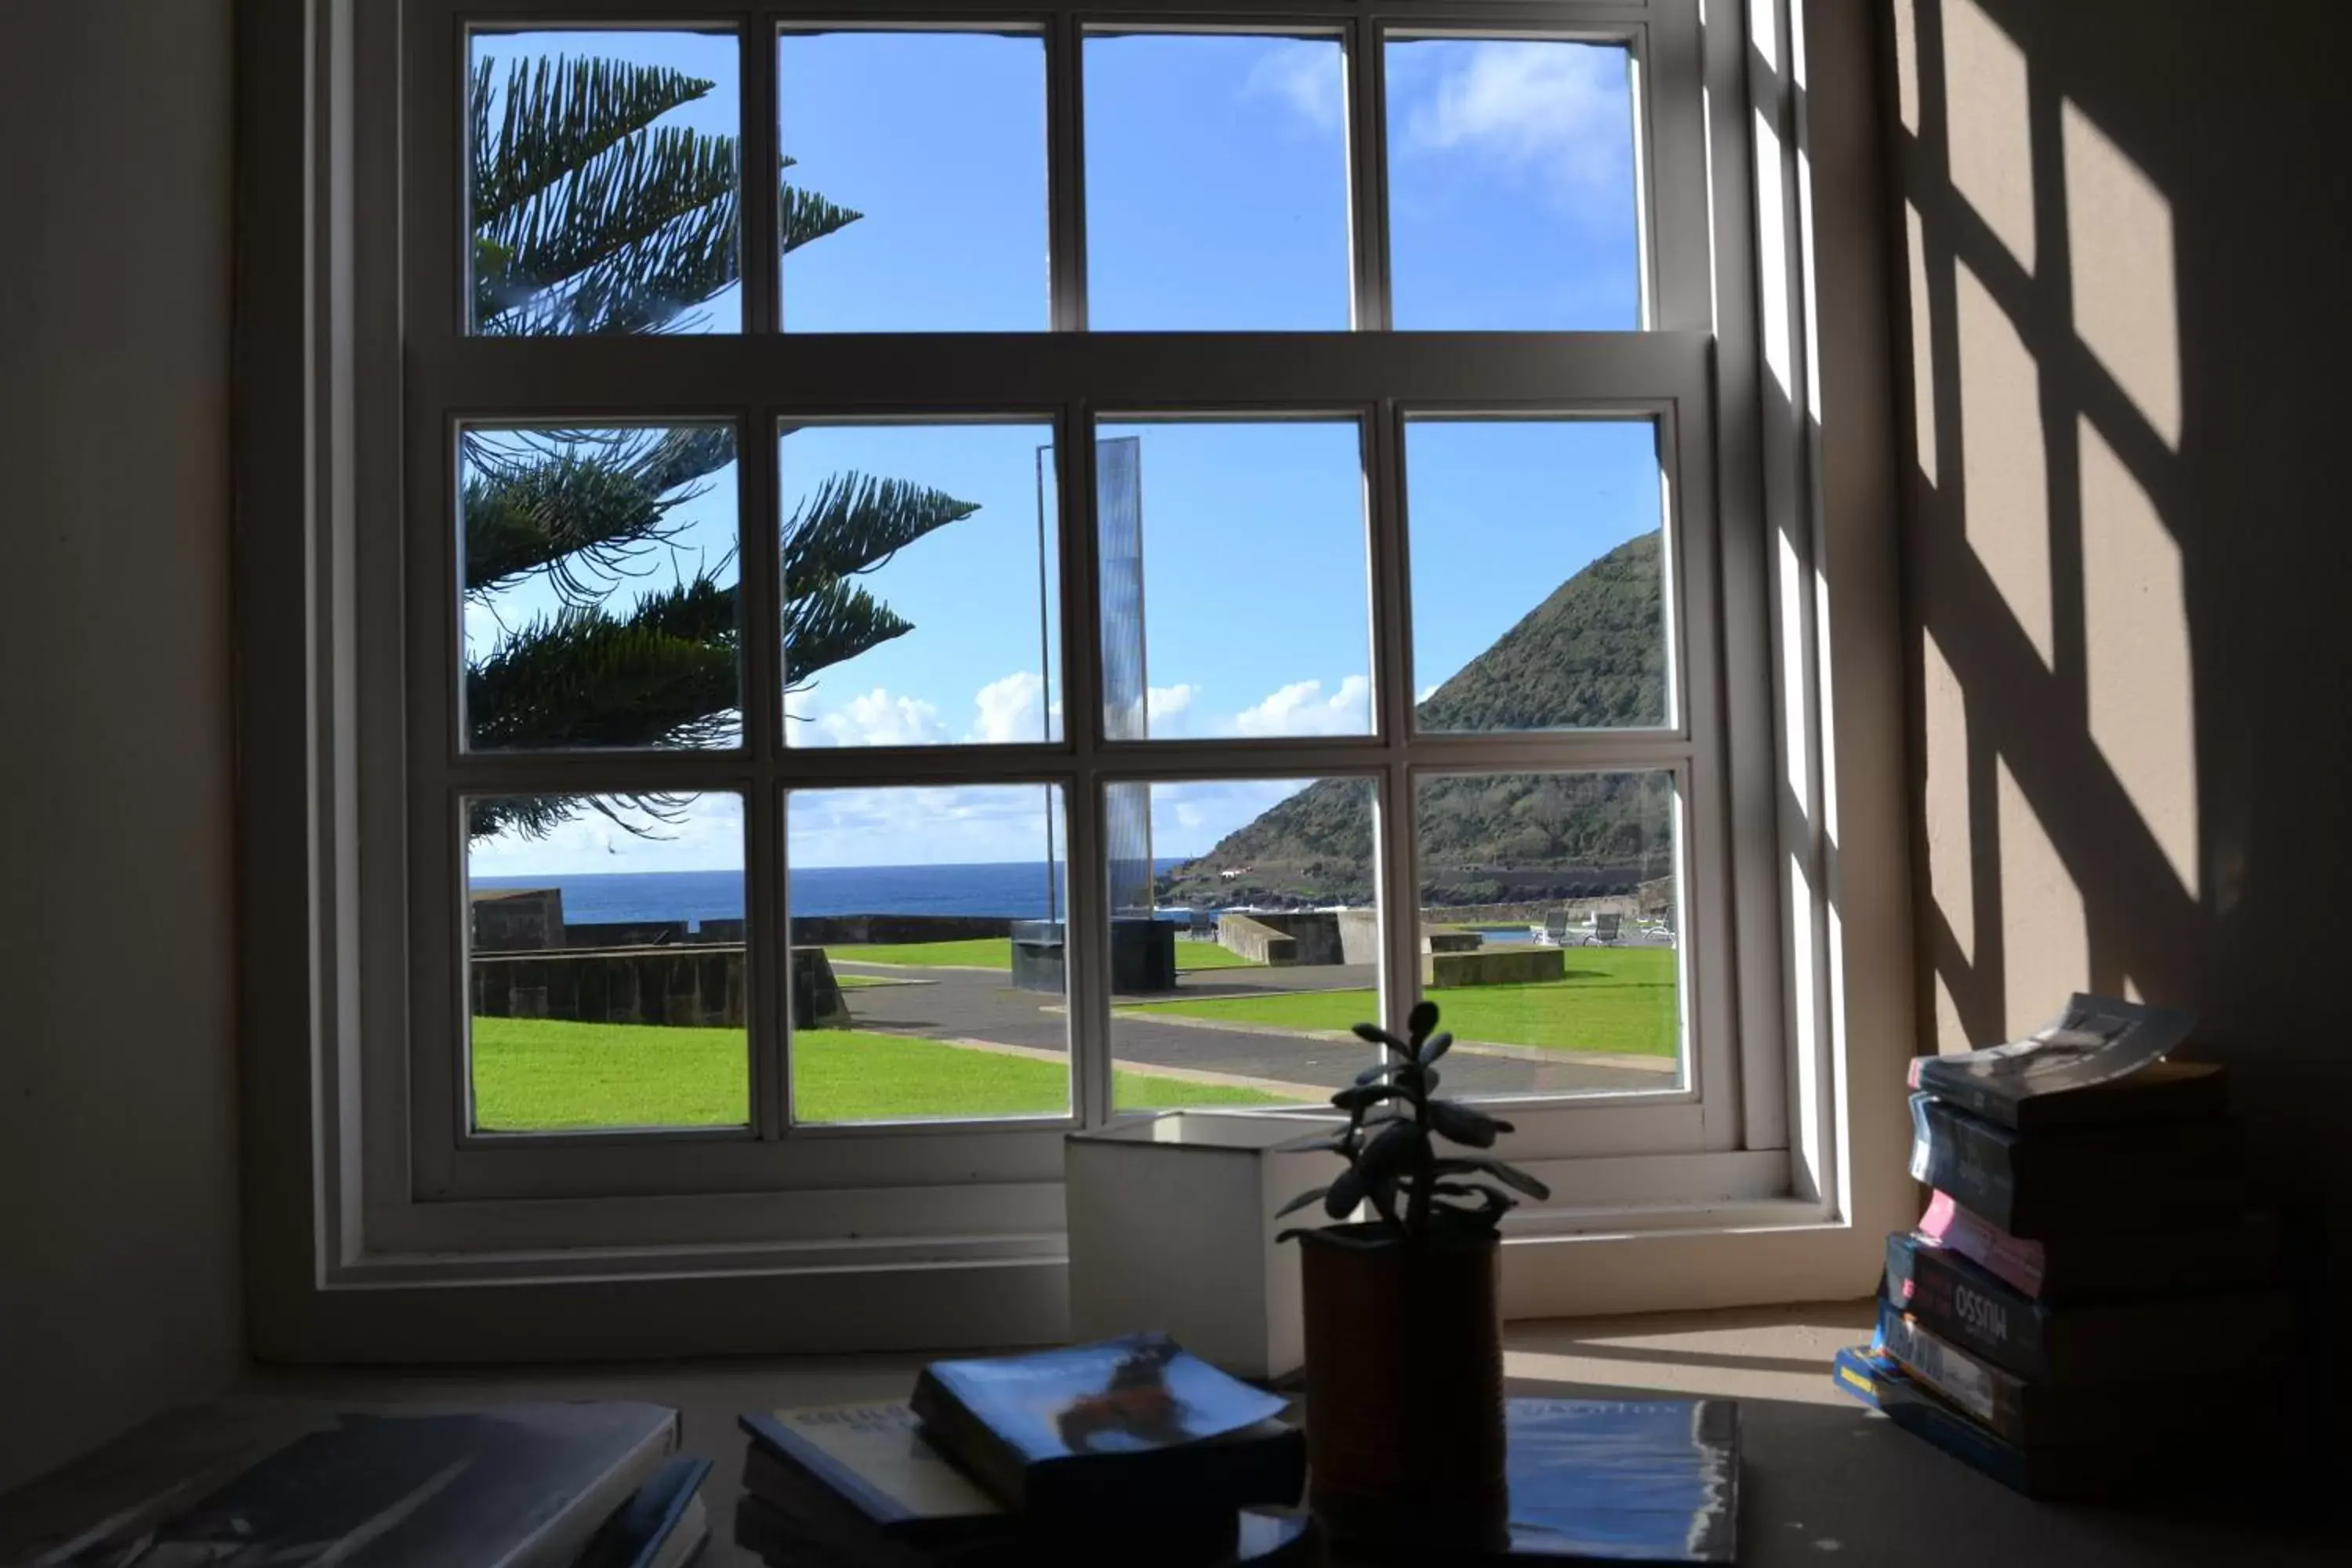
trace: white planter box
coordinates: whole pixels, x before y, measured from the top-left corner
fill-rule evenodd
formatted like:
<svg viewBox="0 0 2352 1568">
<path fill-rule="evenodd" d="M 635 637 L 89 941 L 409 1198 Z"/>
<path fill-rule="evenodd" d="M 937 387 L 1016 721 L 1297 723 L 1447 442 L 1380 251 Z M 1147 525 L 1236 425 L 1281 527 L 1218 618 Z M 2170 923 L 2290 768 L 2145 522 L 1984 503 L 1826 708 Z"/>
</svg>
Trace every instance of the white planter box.
<svg viewBox="0 0 2352 1568">
<path fill-rule="evenodd" d="M 1172 1112 L 1107 1131 L 1071 1134 L 1065 1146 L 1071 1330 L 1080 1342 L 1140 1331 L 1163 1331 L 1196 1354 L 1238 1376 L 1264 1379 L 1286 1377 L 1304 1363 L 1299 1266 L 1296 1242 L 1275 1246 L 1277 1228 L 1324 1223 L 1319 1207 L 1275 1221 L 1276 1211 L 1299 1193 L 1331 1181 L 1344 1166 L 1333 1153 L 1272 1153 L 1274 1147 L 1315 1131 L 1303 1120 L 1234 1113 Z"/>
</svg>

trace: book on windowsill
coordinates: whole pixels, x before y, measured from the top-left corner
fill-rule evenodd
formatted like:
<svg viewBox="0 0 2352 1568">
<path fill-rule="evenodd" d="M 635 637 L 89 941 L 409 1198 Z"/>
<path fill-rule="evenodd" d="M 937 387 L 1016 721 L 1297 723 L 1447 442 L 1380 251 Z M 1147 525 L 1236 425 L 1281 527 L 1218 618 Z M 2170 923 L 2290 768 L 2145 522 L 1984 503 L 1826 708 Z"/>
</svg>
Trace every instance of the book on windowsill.
<svg viewBox="0 0 2352 1568">
<path fill-rule="evenodd" d="M 2036 1300 L 1971 1260 L 1920 1235 L 1897 1233 L 1888 1237 L 1885 1279 L 1888 1300 L 1942 1339 L 2021 1378 L 2059 1385 L 2202 1374 L 2276 1365 L 2287 1360 L 2297 1327 L 2294 1299 L 2282 1290 L 2242 1291 L 2063 1306 Z"/>
<path fill-rule="evenodd" d="M 1991 1122 L 1926 1093 L 1912 1095 L 1914 1136 L 1911 1174 L 2010 1235 L 2037 1241 L 2093 1233 L 2149 1233 L 2213 1225 L 2242 1213 L 2246 1206 L 2242 1133 L 2232 1121 L 2219 1119 L 2023 1132 Z"/>
<path fill-rule="evenodd" d="M 2219 1117 L 2226 1108 L 2226 1079 L 2216 1065 L 2172 1063 L 2162 1059 L 2187 1039 L 2196 1022 L 2193 1014 L 2076 993 L 2056 1017 L 2023 1040 L 1958 1054 L 1916 1058 L 1910 1068 L 1910 1086 L 1994 1124 L 2021 1131 Z"/>
<path fill-rule="evenodd" d="M 386 1568 L 413 1563 L 462 1563 L 494 1568 L 572 1568 L 602 1524 L 659 1469 L 677 1441 L 677 1412 L 637 1403 L 529 1404 L 458 1409 L 410 1406 L 338 1408 L 281 1402 L 235 1402 L 157 1421 L 0 1501 L 0 1562 L 114 1568 L 134 1563 L 331 1561 L 355 1568 Z"/>
<path fill-rule="evenodd" d="M 1165 1334 L 1141 1334 L 1015 1357 L 936 1362 L 923 1369 L 909 1402 L 930 1440 L 1009 1509 L 1037 1521 L 1109 1521 L 1132 1529 L 1147 1520 L 1171 1529 L 1190 1520 L 1229 1521 L 1241 1508 L 1295 1504 L 1305 1485 L 1305 1435 L 1278 1419 L 1288 1401 L 1235 1379 L 1185 1352 Z"/>
<path fill-rule="evenodd" d="M 2052 1305 L 2211 1292 L 2239 1291 L 2275 1287 L 2284 1276 L 2282 1228 L 2274 1215 L 2256 1210 L 2221 1217 L 2210 1224 L 2142 1233 L 2084 1231 L 2047 1242 L 2013 1237 L 1939 1191 L 1934 1194 L 1915 1234 L 1977 1264 L 2028 1298 Z"/>
</svg>

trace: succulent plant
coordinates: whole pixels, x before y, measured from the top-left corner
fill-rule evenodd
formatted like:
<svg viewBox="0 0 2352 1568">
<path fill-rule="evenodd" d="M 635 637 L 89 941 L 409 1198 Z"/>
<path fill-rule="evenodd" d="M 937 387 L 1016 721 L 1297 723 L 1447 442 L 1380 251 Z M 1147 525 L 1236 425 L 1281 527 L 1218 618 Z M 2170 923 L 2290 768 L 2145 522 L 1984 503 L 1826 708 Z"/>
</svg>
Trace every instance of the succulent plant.
<svg viewBox="0 0 2352 1568">
<path fill-rule="evenodd" d="M 1354 1026 L 1358 1037 L 1384 1049 L 1384 1058 L 1331 1098 L 1333 1106 L 1349 1114 L 1345 1129 L 1292 1142 L 1286 1150 L 1333 1152 L 1349 1166 L 1333 1183 L 1297 1196 L 1278 1213 L 1287 1215 L 1319 1202 L 1333 1220 L 1344 1220 L 1368 1202 L 1380 1217 L 1376 1223 L 1334 1234 L 1332 1239 L 1354 1245 L 1424 1244 L 1433 1238 L 1490 1235 L 1517 1201 L 1504 1187 L 1539 1200 L 1550 1195 L 1545 1184 L 1492 1155 L 1442 1153 L 1439 1139 L 1472 1150 L 1488 1150 L 1512 1125 L 1466 1104 L 1433 1097 L 1440 1077 L 1435 1066 L 1454 1043 L 1451 1033 L 1436 1032 L 1439 1006 L 1424 999 L 1410 1014 L 1408 1039 L 1369 1023 Z M 1282 1232 L 1281 1240 L 1301 1233 L 1294 1229 Z"/>
</svg>

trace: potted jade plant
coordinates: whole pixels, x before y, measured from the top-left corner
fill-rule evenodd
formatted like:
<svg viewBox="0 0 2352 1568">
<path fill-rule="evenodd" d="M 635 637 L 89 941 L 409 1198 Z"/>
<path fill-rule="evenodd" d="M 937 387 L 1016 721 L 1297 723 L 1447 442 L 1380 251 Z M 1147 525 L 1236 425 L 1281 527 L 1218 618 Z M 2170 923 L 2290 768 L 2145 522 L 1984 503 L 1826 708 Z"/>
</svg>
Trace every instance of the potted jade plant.
<svg viewBox="0 0 2352 1568">
<path fill-rule="evenodd" d="M 1301 1244 L 1311 1504 L 1327 1529 L 1342 1541 L 1496 1544 L 1505 1533 L 1507 1500 L 1498 1289 L 1498 1221 L 1517 1202 L 1509 1190 L 1540 1199 L 1549 1195 L 1544 1184 L 1486 1152 L 1511 1125 L 1467 1105 L 1433 1097 L 1452 1035 L 1435 1031 L 1440 1009 L 1424 1000 L 1411 1012 L 1408 1039 L 1365 1023 L 1354 1032 L 1383 1051 L 1383 1059 L 1331 1099 L 1349 1118 L 1344 1130 L 1297 1142 L 1292 1147 L 1338 1152 L 1348 1167 L 1330 1185 L 1298 1195 L 1282 1213 L 1320 1205 L 1335 1225 L 1283 1232 Z"/>
</svg>

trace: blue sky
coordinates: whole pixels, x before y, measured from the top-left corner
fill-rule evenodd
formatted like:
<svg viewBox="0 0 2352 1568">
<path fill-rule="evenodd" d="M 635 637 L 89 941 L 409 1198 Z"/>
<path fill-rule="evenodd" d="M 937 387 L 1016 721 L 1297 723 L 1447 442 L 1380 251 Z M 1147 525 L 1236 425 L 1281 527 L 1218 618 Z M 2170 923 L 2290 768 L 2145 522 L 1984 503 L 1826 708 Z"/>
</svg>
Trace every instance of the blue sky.
<svg viewBox="0 0 2352 1568">
<path fill-rule="evenodd" d="M 1347 156 L 1340 50 L 1334 40 L 1186 36 L 1090 38 L 1085 60 L 1089 314 L 1101 329 L 1345 329 L 1349 313 Z M 866 216 L 784 259 L 786 331 L 1043 331 L 1049 293 L 1043 46 L 1034 37 L 925 33 L 788 35 L 779 45 L 780 139 L 797 182 Z M 1120 422 L 1098 436 L 1140 436 L 1151 733 L 1165 738 L 1364 732 L 1372 697 L 1363 473 L 1350 422 Z M 1566 44 L 1449 39 L 1389 45 L 1391 265 L 1399 327 L 1630 329 L 1640 312 L 1628 85 L 1622 51 Z M 875 571 L 867 584 L 917 630 L 823 673 L 789 701 L 795 745 L 987 742 L 1057 733 L 1061 632 L 1040 615 L 1036 424 L 803 426 L 775 446 L 785 509 L 831 474 L 852 470 L 932 485 L 981 508 Z M 1407 444 L 1414 604 L 1413 685 L 1424 693 L 1471 659 L 1583 563 L 1658 522 L 1657 466 L 1646 423 L 1415 423 Z M 793 830 L 803 864 L 928 863 L 1030 857 L 1036 835 L 1022 823 L 956 818 L 939 791 L 903 791 L 847 810 L 829 850 L 813 821 Z M 619 842 L 602 818 L 571 824 L 542 842 L 477 845 L 473 869 L 483 875 L 622 869 L 677 869 L 740 865 L 740 804 L 714 795 L 664 839 Z M 740 105 L 734 40 L 667 32 L 478 37 L 477 51 L 497 61 L 570 51 L 672 66 L 716 85 L 664 122 L 731 133 Z M 674 513 L 678 556 L 613 588 L 611 606 L 736 552 L 739 521 L 730 468 Z M 1271 803 L 1261 785 L 1190 786 L 1154 816 L 1160 854 L 1199 853 Z M 553 600 L 535 583 L 467 610 L 469 655 Z M 703 310 L 702 330 L 738 331 L 740 303 L 730 293 Z M 1057 522 L 1047 495 L 1047 603 Z"/>
</svg>

